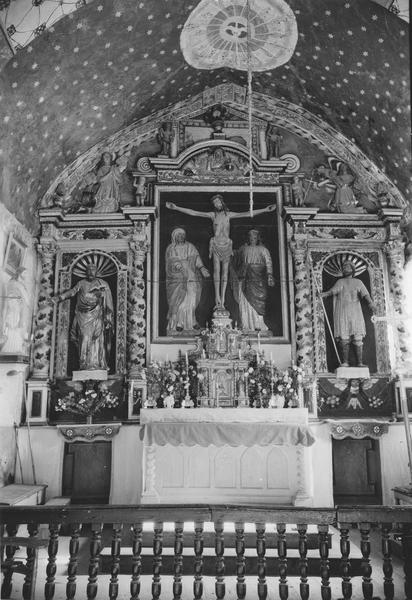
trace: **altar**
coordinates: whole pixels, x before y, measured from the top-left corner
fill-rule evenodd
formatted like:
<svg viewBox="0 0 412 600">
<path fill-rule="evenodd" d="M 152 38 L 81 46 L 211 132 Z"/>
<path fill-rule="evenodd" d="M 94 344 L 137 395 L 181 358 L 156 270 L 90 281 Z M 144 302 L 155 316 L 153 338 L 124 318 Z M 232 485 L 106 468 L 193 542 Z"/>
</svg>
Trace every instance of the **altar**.
<svg viewBox="0 0 412 600">
<path fill-rule="evenodd" d="M 304 408 L 282 409 L 224 408 L 200 408 L 196 409 L 142 409 L 140 422 L 143 426 L 144 460 L 142 503 L 229 503 L 295 505 L 311 506 L 313 493 L 313 471 L 310 446 L 315 442 L 308 425 L 308 411 Z"/>
</svg>

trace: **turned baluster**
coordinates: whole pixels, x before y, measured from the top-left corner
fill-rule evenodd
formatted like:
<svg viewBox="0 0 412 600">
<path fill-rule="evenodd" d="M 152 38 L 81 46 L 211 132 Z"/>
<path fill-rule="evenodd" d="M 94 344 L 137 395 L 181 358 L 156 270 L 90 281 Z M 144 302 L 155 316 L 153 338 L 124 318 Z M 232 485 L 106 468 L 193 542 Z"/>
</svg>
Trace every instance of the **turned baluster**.
<svg viewBox="0 0 412 600">
<path fill-rule="evenodd" d="M 5 543 L 5 559 L 3 565 L 3 580 L 1 588 L 1 598 L 9 598 L 11 594 L 12 588 L 13 569 L 13 565 L 14 555 L 17 549 L 16 546 L 7 545 L 7 538 L 3 538 Z M 9 537 L 14 537 L 16 534 L 18 529 L 18 525 L 6 525 L 6 530 Z"/>
<path fill-rule="evenodd" d="M 217 522 L 215 525 L 215 552 L 216 556 L 215 579 L 215 593 L 218 600 L 222 600 L 225 596 L 225 573 L 224 550 L 224 538 L 223 531 L 224 533 L 223 523 Z"/>
<path fill-rule="evenodd" d="M 360 523 L 360 528 L 361 540 L 360 547 L 362 555 L 362 560 L 361 564 L 362 572 L 362 588 L 364 600 L 373 600 L 373 586 L 371 578 L 372 570 L 370 562 L 370 555 L 371 549 L 369 532 L 370 532 L 370 523 Z"/>
<path fill-rule="evenodd" d="M 307 554 L 308 550 L 307 535 L 307 524 L 298 524 L 297 528 L 299 536 L 298 543 L 298 547 L 300 558 L 299 562 L 300 584 L 300 594 L 301 600 L 309 600 L 308 568 L 308 563 Z"/>
<path fill-rule="evenodd" d="M 330 577 L 329 562 L 328 558 L 329 554 L 328 539 L 328 533 L 329 525 L 318 525 L 319 550 L 320 556 L 320 564 L 321 586 L 321 596 L 322 600 L 331 600 Z"/>
<path fill-rule="evenodd" d="M 176 522 L 175 525 L 174 557 L 174 568 L 173 591 L 173 600 L 180 600 L 182 593 L 182 585 L 183 563 L 183 522 Z"/>
<path fill-rule="evenodd" d="M 286 525 L 282 523 L 278 524 L 277 525 L 278 540 L 277 542 L 277 549 L 279 560 L 279 595 L 281 600 L 287 600 L 289 590 L 287 580 L 287 555 L 286 532 Z"/>
<path fill-rule="evenodd" d="M 245 555 L 244 557 L 245 548 L 244 523 L 235 523 L 235 535 L 236 565 L 236 569 L 237 581 L 236 585 L 237 599 L 240 600 L 244 600 L 246 594 L 245 571 Z"/>
<path fill-rule="evenodd" d="M 154 526 L 153 549 L 153 566 L 152 589 L 152 594 L 153 600 L 157 600 L 160 598 L 161 590 L 161 572 L 162 560 L 163 538 L 163 522 L 156 522 Z"/>
<path fill-rule="evenodd" d="M 97 581 L 98 577 L 99 561 L 101 549 L 102 524 L 92 524 L 91 528 L 92 534 L 89 551 L 90 555 L 88 571 L 88 582 L 86 590 L 87 596 L 87 600 L 93 600 L 97 595 L 98 586 Z"/>
<path fill-rule="evenodd" d="M 412 525 L 408 523 L 404 523 L 402 530 L 402 546 L 404 562 L 405 583 L 404 584 L 405 596 L 406 600 L 410 600 L 412 597 Z"/>
<path fill-rule="evenodd" d="M 68 574 L 66 588 L 66 600 L 72 600 L 75 598 L 76 590 L 76 581 L 78 561 L 80 525 L 78 524 L 73 524 L 71 527 L 71 537 L 69 545 L 69 553 Z"/>
<path fill-rule="evenodd" d="M 343 600 L 350 600 L 352 597 L 351 568 L 351 564 L 349 558 L 350 552 L 350 548 L 349 529 L 346 524 L 340 527 L 340 540 L 341 560 L 342 592 Z"/>
<path fill-rule="evenodd" d="M 133 526 L 132 535 L 132 573 L 130 587 L 131 600 L 139 600 L 140 589 L 141 585 L 140 579 L 141 571 L 141 562 L 142 540 L 142 523 L 137 523 Z"/>
<path fill-rule="evenodd" d="M 118 524 L 113 524 L 112 538 L 111 549 L 111 576 L 109 586 L 109 596 L 110 600 L 114 600 L 118 597 L 119 587 L 119 582 L 118 584 L 120 569 L 120 562 L 121 540 L 122 524 L 116 523 Z"/>
<path fill-rule="evenodd" d="M 28 546 L 26 550 L 27 555 L 26 566 L 26 573 L 22 589 L 22 595 L 24 600 L 30 600 L 33 596 L 34 571 L 38 549 L 34 547 Z M 30 538 L 37 537 L 38 533 L 38 524 L 34 523 L 30 523 L 27 527 Z"/>
<path fill-rule="evenodd" d="M 392 546 L 390 537 L 390 533 L 393 526 L 389 523 L 382 523 L 382 547 L 383 563 L 384 585 L 384 596 L 385 600 L 394 600 L 394 587 L 392 575 L 393 575 L 392 554 Z"/>
<path fill-rule="evenodd" d="M 194 600 L 200 600 L 203 595 L 203 579 L 202 575 L 203 569 L 203 550 L 204 546 L 203 533 L 203 522 L 195 522 L 194 550 L 195 554 L 194 569 L 194 579 L 193 588 Z"/>
<path fill-rule="evenodd" d="M 257 587 L 259 600 L 264 600 L 267 596 L 266 567 L 266 560 L 265 556 L 266 552 L 265 527 L 265 523 L 256 523 L 256 550 L 258 559 L 257 560 L 257 565 L 258 583 Z"/>
<path fill-rule="evenodd" d="M 58 550 L 58 545 L 59 525 L 56 523 L 51 523 L 49 526 L 48 560 L 46 571 L 47 578 L 46 579 L 44 594 L 46 600 L 50 600 L 54 597 L 55 589 L 56 562 L 56 558 Z"/>
</svg>

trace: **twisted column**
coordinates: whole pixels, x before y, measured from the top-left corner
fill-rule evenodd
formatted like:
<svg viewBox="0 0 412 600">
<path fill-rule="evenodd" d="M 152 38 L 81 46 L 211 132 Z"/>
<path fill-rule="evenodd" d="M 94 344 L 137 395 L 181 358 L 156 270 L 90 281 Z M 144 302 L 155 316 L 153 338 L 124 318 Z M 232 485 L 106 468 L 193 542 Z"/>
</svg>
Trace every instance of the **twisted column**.
<svg viewBox="0 0 412 600">
<path fill-rule="evenodd" d="M 50 363 L 51 345 L 53 325 L 53 316 L 54 308 L 51 300 L 53 293 L 54 285 L 54 263 L 56 248 L 55 243 L 49 242 L 38 245 L 38 251 L 41 263 L 41 271 L 37 310 L 34 329 L 33 358 L 33 377 L 48 380 L 50 373 Z"/>
<path fill-rule="evenodd" d="M 392 309 L 400 316 L 403 312 L 405 300 L 403 286 L 404 264 L 405 260 L 404 255 L 404 242 L 398 238 L 394 238 L 385 243 L 384 249 L 388 260 L 390 283 L 390 287 L 392 299 Z M 399 360 L 406 361 L 408 356 L 408 347 L 405 328 L 400 318 L 396 323 L 398 333 L 399 345 Z"/>
<path fill-rule="evenodd" d="M 312 311 L 310 281 L 310 268 L 307 261 L 308 251 L 308 246 L 306 237 L 302 238 L 295 235 L 289 244 L 293 255 L 295 276 L 295 309 L 297 358 L 297 362 L 308 372 L 313 372 L 313 344 L 312 319 Z"/>
<path fill-rule="evenodd" d="M 128 298 L 128 368 L 130 377 L 138 377 L 145 363 L 146 343 L 146 299 L 145 301 L 146 288 L 144 276 L 144 264 L 149 246 L 146 235 L 145 224 L 140 224 L 135 230 L 129 244 L 132 258 L 129 283 Z"/>
</svg>

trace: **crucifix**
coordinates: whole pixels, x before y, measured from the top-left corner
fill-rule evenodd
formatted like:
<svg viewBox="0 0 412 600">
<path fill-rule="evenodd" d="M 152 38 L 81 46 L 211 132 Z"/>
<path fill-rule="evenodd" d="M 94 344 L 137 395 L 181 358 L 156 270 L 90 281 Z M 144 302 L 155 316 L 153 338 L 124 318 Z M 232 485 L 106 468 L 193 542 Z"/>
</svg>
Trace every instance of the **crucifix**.
<svg viewBox="0 0 412 600">
<path fill-rule="evenodd" d="M 395 353 L 395 363 L 393 371 L 395 376 L 398 380 L 399 384 L 399 390 L 400 404 L 403 422 L 404 423 L 409 465 L 410 485 L 412 491 L 412 441 L 411 430 L 409 421 L 407 399 L 403 376 L 403 372 L 404 368 L 400 350 L 398 336 L 394 335 Z M 388 316 L 378 316 L 374 315 L 370 318 L 373 323 L 378 322 L 385 322 L 392 328 L 399 323 L 405 323 L 405 316 L 393 310 L 388 312 Z"/>
</svg>

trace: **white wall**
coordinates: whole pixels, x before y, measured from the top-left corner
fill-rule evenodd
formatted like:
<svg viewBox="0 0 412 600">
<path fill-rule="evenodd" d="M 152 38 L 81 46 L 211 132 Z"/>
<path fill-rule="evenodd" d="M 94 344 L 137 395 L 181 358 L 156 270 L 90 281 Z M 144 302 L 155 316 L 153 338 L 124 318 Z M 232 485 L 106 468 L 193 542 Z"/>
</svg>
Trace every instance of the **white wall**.
<svg viewBox="0 0 412 600">
<path fill-rule="evenodd" d="M 314 478 L 313 485 L 314 500 L 313 507 L 331 507 L 334 505 L 333 500 L 333 476 L 332 453 L 332 441 L 329 424 L 321 422 L 310 422 L 310 428 L 316 440 L 312 447 L 312 462 Z"/>
<path fill-rule="evenodd" d="M 26 269 L 20 278 L 25 294 L 25 299 L 20 323 L 22 327 L 19 331 L 28 341 L 30 336 L 34 302 L 37 289 L 37 261 L 33 237 L 1 203 L 0 205 L 0 488 L 13 479 L 15 466 L 19 469 L 16 453 L 16 433 L 13 424 L 20 424 L 22 410 L 24 382 L 27 372 L 27 367 L 24 363 L 5 362 L 5 358 L 10 360 L 10 354 L 5 356 L 1 350 L 8 347 L 13 330 L 10 326 L 10 321 L 7 317 L 7 292 L 11 274 L 7 272 L 5 262 L 7 245 L 11 235 L 25 244 L 26 248 L 23 265 Z M 28 346 L 23 347 L 20 343 L 18 347 L 18 353 L 28 355 Z M 15 340 L 21 339 L 17 336 Z"/>
<path fill-rule="evenodd" d="M 380 454 L 382 478 L 383 504 L 388 505 L 394 504 L 394 497 L 392 489 L 397 486 L 406 486 L 411 484 L 411 480 L 408 465 L 408 456 L 405 431 L 403 422 L 398 422 L 389 425 L 389 429 L 388 434 L 383 435 L 380 439 Z"/>
</svg>

